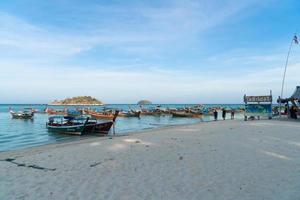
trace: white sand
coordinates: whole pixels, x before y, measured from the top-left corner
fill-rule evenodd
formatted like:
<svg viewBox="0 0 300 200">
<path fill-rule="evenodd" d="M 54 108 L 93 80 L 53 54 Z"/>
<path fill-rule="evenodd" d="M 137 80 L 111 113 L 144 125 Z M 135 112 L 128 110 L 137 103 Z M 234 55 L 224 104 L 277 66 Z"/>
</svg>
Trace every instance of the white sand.
<svg viewBox="0 0 300 200">
<path fill-rule="evenodd" d="M 160 129 L 124 137 L 116 137 L 112 139 L 95 138 L 78 142 L 68 143 L 57 145 L 51 145 L 25 150 L 0 154 L 0 159 L 16 158 L 13 162 L 26 165 L 21 166 L 5 161 L 0 161 L 0 199 L 6 200 L 15 199 L 85 199 L 119 199 L 123 200 L 144 199 L 169 199 L 176 200 L 191 199 L 257 200 L 261 199 L 270 200 L 300 199 L 300 123 L 274 120 L 262 120 L 260 121 L 225 121 L 205 123 Z M 33 165 L 56 170 L 44 170 L 27 167 Z"/>
</svg>

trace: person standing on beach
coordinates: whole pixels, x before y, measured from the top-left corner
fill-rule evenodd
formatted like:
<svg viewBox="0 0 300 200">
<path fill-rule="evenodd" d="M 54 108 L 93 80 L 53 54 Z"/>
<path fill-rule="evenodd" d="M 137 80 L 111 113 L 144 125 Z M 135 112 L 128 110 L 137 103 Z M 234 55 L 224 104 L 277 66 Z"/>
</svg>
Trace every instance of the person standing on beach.
<svg viewBox="0 0 300 200">
<path fill-rule="evenodd" d="M 290 109 L 290 117 L 293 119 L 297 119 L 297 108 L 294 106 L 293 105 Z"/>
<path fill-rule="evenodd" d="M 215 108 L 214 113 L 213 111 L 215 121 L 217 121 L 218 115 L 218 113 L 216 109 Z"/>
<path fill-rule="evenodd" d="M 233 108 L 231 111 L 231 118 L 233 121 L 234 118 L 235 112 Z"/>
<path fill-rule="evenodd" d="M 222 110 L 222 117 L 224 121 L 226 118 L 226 111 L 224 107 Z"/>
</svg>

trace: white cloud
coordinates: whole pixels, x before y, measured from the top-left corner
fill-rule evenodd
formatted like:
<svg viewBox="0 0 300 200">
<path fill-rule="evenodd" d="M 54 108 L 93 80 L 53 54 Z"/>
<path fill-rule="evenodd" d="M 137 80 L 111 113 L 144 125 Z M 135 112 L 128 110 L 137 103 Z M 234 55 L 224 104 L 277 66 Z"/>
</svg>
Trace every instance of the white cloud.
<svg viewBox="0 0 300 200">
<path fill-rule="evenodd" d="M 21 54 L 29 55 L 33 57 L 32 53 L 37 53 L 40 55 L 45 55 L 49 54 L 52 55 L 67 56 L 78 53 L 84 49 L 86 49 L 89 47 L 78 37 L 69 37 L 71 36 L 56 33 L 52 33 L 39 27 L 29 23 L 23 20 L 7 14 L 5 13 L 0 13 L 0 52 L 5 53 L 12 53 L 9 55 L 15 55 L 16 57 Z"/>
<path fill-rule="evenodd" d="M 261 94 L 269 94 L 269 89 L 272 90 L 275 98 L 279 95 L 282 77 L 282 67 L 259 71 L 248 74 L 240 74 L 238 77 L 222 76 L 215 77 L 206 75 L 205 73 L 193 74 L 187 71 L 167 71 L 163 69 L 155 68 L 151 70 L 137 70 L 133 71 L 121 70 L 98 69 L 88 70 L 84 68 L 69 69 L 62 66 L 61 68 L 21 68 L 16 67 L 8 73 L 12 73 L 16 69 L 19 71 L 13 80 L 9 74 L 1 76 L 1 85 L 5 83 L 6 87 L 1 88 L 2 99 L 2 103 L 11 99 L 17 99 L 21 97 L 20 102 L 33 102 L 38 103 L 78 95 L 92 95 L 108 103 L 134 103 L 141 99 L 150 99 L 155 102 L 162 103 L 221 103 L 241 103 L 243 94 L 247 93 L 252 95 Z M 288 71 L 286 85 L 285 96 L 291 94 L 297 84 L 299 85 L 298 71 L 300 63 L 289 66 Z"/>
</svg>

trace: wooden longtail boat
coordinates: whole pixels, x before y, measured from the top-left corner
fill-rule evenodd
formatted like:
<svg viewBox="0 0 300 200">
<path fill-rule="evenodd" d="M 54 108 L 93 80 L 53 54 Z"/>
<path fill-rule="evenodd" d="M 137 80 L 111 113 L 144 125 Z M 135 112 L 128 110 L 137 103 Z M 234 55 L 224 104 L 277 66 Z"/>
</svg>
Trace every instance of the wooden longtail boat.
<svg viewBox="0 0 300 200">
<path fill-rule="evenodd" d="M 146 115 L 157 116 L 166 115 L 170 114 L 169 111 L 165 111 L 157 109 L 151 110 L 149 110 L 143 109 L 141 113 L 141 115 Z"/>
<path fill-rule="evenodd" d="M 171 113 L 173 117 L 179 117 L 194 118 L 200 118 L 204 115 L 201 113 L 194 113 L 190 112 L 178 111 L 172 111 Z"/>
<path fill-rule="evenodd" d="M 122 117 L 136 117 L 140 118 L 141 112 L 142 111 L 134 111 L 132 110 L 128 112 L 123 112 L 119 113 L 119 116 Z"/>
<path fill-rule="evenodd" d="M 113 125 L 118 114 L 116 111 L 115 116 L 112 120 L 105 122 L 99 122 L 95 119 L 93 119 L 89 117 L 81 117 L 59 116 L 53 116 L 49 118 L 49 122 L 47 123 L 46 124 L 47 129 L 50 131 L 67 134 L 80 135 L 84 134 L 95 133 L 108 134 L 110 130 Z"/>
<path fill-rule="evenodd" d="M 34 115 L 34 113 L 31 108 L 26 108 L 22 111 L 20 111 L 16 112 L 11 109 L 9 111 L 12 117 L 12 118 L 19 119 L 33 119 Z"/>
<path fill-rule="evenodd" d="M 92 118 L 99 119 L 105 119 L 112 120 L 115 116 L 115 114 L 110 112 L 99 112 L 88 110 L 89 111 L 85 111 L 85 113 L 92 116 Z"/>
<path fill-rule="evenodd" d="M 55 110 L 50 108 L 46 108 L 45 111 L 47 113 L 50 115 L 66 115 L 68 111 L 66 110 L 68 109 L 60 110 Z"/>
<path fill-rule="evenodd" d="M 149 110 L 143 109 L 142 110 L 141 114 L 144 115 L 153 115 L 153 112 Z"/>
</svg>

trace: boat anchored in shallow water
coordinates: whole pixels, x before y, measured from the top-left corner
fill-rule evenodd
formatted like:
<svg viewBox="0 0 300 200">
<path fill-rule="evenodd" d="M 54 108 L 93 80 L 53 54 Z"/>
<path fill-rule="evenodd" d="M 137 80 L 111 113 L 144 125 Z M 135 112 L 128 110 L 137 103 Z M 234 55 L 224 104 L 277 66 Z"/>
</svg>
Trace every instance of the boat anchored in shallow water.
<svg viewBox="0 0 300 200">
<path fill-rule="evenodd" d="M 202 118 L 203 114 L 201 113 L 194 112 L 178 111 L 174 111 L 170 113 L 173 115 L 171 116 L 175 117 L 179 117 L 192 118 Z"/>
<path fill-rule="evenodd" d="M 17 119 L 33 119 L 34 115 L 34 110 L 33 112 L 32 108 L 24 108 L 24 110 L 22 111 L 16 111 L 18 112 L 13 111 L 10 107 L 10 110 L 9 111 L 12 117 L 12 118 Z"/>
<path fill-rule="evenodd" d="M 104 122 L 99 122 L 95 119 L 89 117 L 85 117 L 81 116 L 82 117 L 62 116 L 55 116 L 49 117 L 49 122 L 46 123 L 46 126 L 49 131 L 51 131 L 66 134 L 81 135 L 85 134 L 98 133 L 106 135 L 108 134 L 110 130 L 113 125 L 118 114 L 118 112 L 116 112 L 115 116 L 112 120 Z"/>
<path fill-rule="evenodd" d="M 120 113 L 119 114 L 120 117 L 135 117 L 140 118 L 141 112 L 142 111 L 138 111 L 130 110 L 126 112 L 124 112 L 124 111 Z"/>
</svg>

